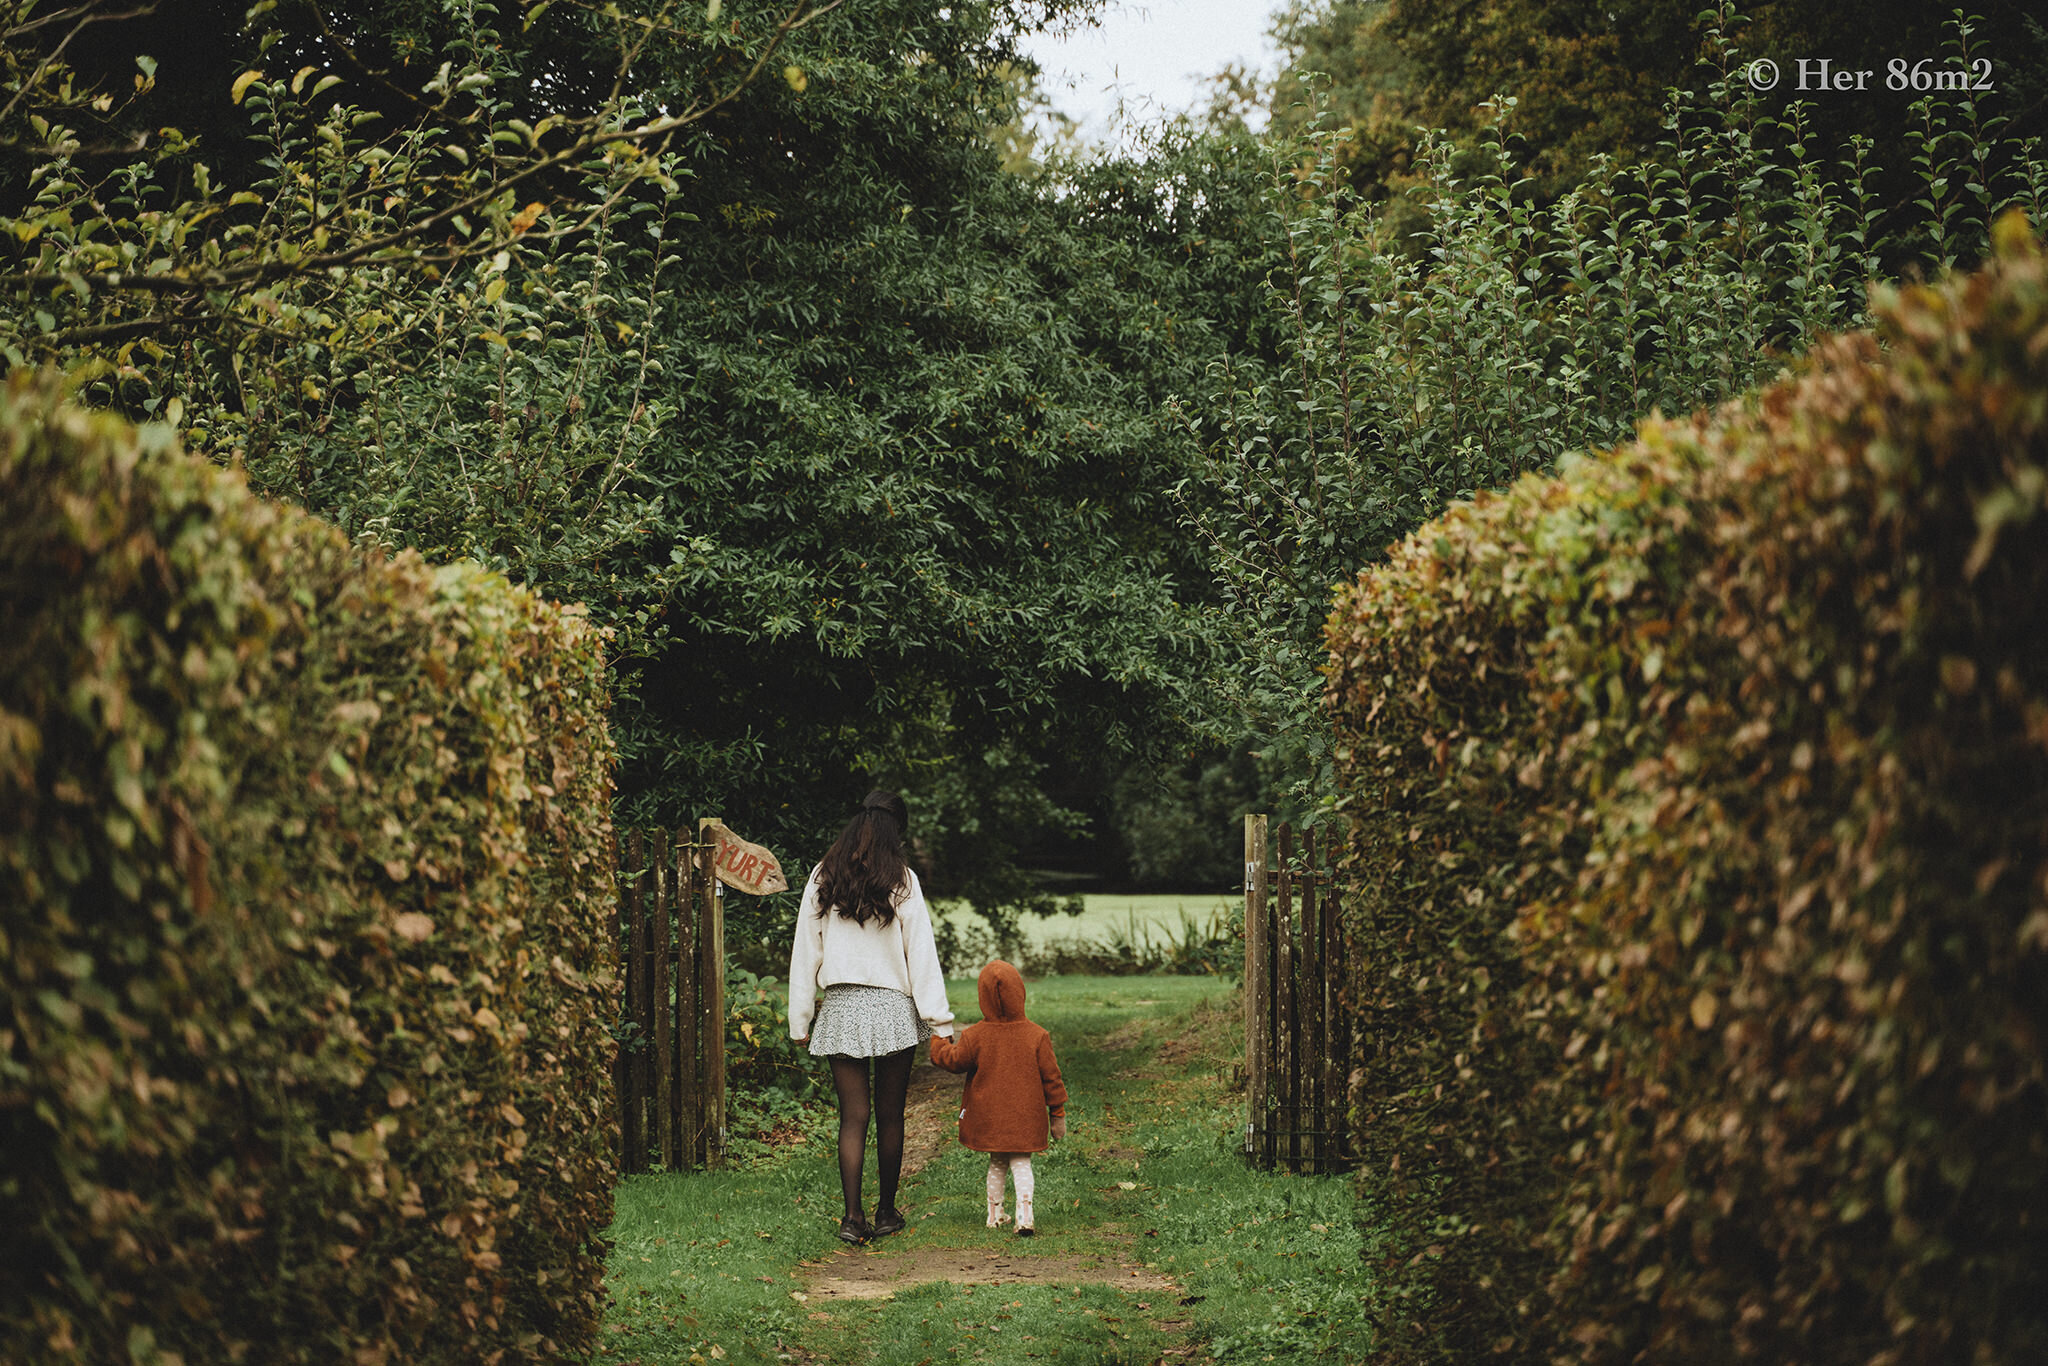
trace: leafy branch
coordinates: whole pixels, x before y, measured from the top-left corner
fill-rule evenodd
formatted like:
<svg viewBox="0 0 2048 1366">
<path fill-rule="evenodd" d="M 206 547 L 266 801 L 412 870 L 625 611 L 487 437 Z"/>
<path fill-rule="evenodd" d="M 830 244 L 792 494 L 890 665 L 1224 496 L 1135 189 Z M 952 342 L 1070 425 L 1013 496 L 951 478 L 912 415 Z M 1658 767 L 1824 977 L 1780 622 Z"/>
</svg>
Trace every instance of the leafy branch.
<svg viewBox="0 0 2048 1366">
<path fill-rule="evenodd" d="M 378 227 L 342 244 L 305 250 L 296 235 L 284 234 L 216 252 L 220 261 L 170 265 L 160 270 L 92 269 L 60 253 L 32 268 L 0 273 L 0 287 L 137 290 L 163 296 L 234 292 L 392 257 L 447 266 L 509 249 L 534 221 L 531 209 L 490 234 L 472 235 L 467 222 L 528 183 L 569 170 L 586 170 L 592 158 L 615 161 L 618 150 L 660 144 L 727 107 L 757 80 L 789 36 L 838 9 L 846 0 L 800 0 L 774 25 L 745 69 L 676 112 L 637 118 L 633 100 L 622 93 L 644 44 L 623 54 L 606 107 L 586 117 L 549 116 L 534 126 L 512 117 L 488 121 L 490 146 L 510 137 L 531 151 L 503 175 L 478 175 L 458 146 L 442 148 L 465 168 L 436 180 L 409 182 L 403 198 L 432 205 L 393 224 L 378 214 Z M 458 73 L 446 63 L 427 90 L 443 94 L 442 104 L 429 106 L 407 95 L 426 117 L 442 116 L 454 94 L 487 90 L 493 76 L 478 66 Z M 361 112 L 338 105 L 315 129 L 342 159 L 392 159 L 388 138 L 383 144 L 350 141 L 334 114 Z M 36 116 L 36 129 L 51 160 L 38 173 L 66 168 L 77 146 L 67 130 Z M 315 214 L 324 237 L 379 187 L 374 175 Z M 75 344 L 139 334 L 131 323 L 93 325 L 68 331 L 65 342 Z M 34 87 L 63 80 L 60 46 L 16 93 L 16 103 Z M 256 87 L 274 100 L 278 90 L 254 70 L 237 79 L 234 95 L 238 104 Z M 218 206 L 204 200 L 188 206 L 180 236 L 217 212 Z M 369 69 L 321 16 L 321 31 L 356 67 Z M 418 244 L 452 227 L 464 235 L 431 255 Z M 16 237 L 32 241 L 37 227 L 31 217 L 12 223 Z M 547 151 L 542 139 L 558 129 L 574 133 L 566 144 Z M 112 17 L 82 5 L 74 32 L 88 23 Z M 342 79 L 329 73 L 311 84 L 314 100 Z M 294 98 L 305 92 L 310 67 L 293 78 L 288 89 Z M 159 316 L 157 326 L 173 324 L 178 318 Z M 680 29 L 648 27 L 647 35 Z"/>
</svg>

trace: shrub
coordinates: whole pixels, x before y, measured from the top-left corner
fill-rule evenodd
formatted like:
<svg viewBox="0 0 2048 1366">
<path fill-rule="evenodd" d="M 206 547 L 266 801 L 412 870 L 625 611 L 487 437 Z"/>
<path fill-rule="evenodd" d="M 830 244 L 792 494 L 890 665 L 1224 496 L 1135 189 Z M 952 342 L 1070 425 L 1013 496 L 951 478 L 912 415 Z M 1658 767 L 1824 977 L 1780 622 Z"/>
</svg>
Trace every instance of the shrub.
<svg viewBox="0 0 2048 1366">
<path fill-rule="evenodd" d="M 807 1047 L 796 1043 L 788 1034 L 788 985 L 781 979 L 759 975 L 728 963 L 726 968 L 725 995 L 727 1010 L 724 1045 L 729 1086 L 735 1099 L 742 1094 L 782 1091 L 802 1096 L 816 1088 L 818 1081 Z"/>
<path fill-rule="evenodd" d="M 1816 1362 L 2029 1361 L 2048 1353 L 2048 1097 L 2041 1045 L 2048 1022 L 2048 519 L 2048 269 L 2016 216 L 2001 223 L 1996 259 L 1980 275 L 1872 296 L 1879 332 L 1826 342 L 1798 377 L 1690 423 L 1647 423 L 1636 442 L 1451 510 L 1342 595 L 1331 621 L 1330 689 L 1359 886 L 1350 922 L 1364 949 L 1355 1107 L 1368 1198 L 1414 1260 L 1391 1266 L 1381 1326 L 1390 1359 L 1793 1360 Z"/>
<path fill-rule="evenodd" d="M 0 1208 L 15 1244 L 0 1266 L 0 1355 L 12 1360 L 464 1361 L 533 1359 L 585 1350 L 595 1334 L 611 1184 L 607 1032 L 610 748 L 597 632 L 476 566 L 365 558 L 317 519 L 255 499 L 236 476 L 178 452 L 166 427 L 136 428 L 63 405 L 54 382 L 17 376 L 0 401 L 0 1141 L 8 1155 Z"/>
</svg>

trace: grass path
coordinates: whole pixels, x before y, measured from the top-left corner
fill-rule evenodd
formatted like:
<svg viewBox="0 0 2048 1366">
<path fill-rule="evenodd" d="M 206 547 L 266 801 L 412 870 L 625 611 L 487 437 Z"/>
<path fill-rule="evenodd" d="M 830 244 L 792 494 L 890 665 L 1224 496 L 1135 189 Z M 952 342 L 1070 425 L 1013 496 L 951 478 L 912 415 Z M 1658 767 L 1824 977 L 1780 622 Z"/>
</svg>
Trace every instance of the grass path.
<svg viewBox="0 0 2048 1366">
<path fill-rule="evenodd" d="M 819 1366 L 935 1366 L 950 1362 L 1115 1364 L 1356 1361 L 1365 1355 L 1358 1315 L 1364 1284 L 1349 1187 L 1342 1181 L 1251 1172 L 1234 1152 L 1241 1101 L 1223 1083 L 1242 1043 L 1226 986 L 1204 978 L 1053 978 L 1030 984 L 1029 1013 L 1052 1031 L 1070 1088 L 1071 1139 L 1037 1158 L 1037 1238 L 984 1227 L 983 1157 L 959 1147 L 953 1131 L 959 1081 L 923 1066 L 914 1085 L 902 1200 L 912 1228 L 863 1250 L 848 1249 L 834 1239 L 840 1204 L 828 1141 L 822 1133 L 775 1165 L 750 1171 L 632 1177 L 620 1188 L 603 1363 L 801 1362 Z M 955 1002 L 972 999 L 972 983 L 951 983 Z"/>
</svg>

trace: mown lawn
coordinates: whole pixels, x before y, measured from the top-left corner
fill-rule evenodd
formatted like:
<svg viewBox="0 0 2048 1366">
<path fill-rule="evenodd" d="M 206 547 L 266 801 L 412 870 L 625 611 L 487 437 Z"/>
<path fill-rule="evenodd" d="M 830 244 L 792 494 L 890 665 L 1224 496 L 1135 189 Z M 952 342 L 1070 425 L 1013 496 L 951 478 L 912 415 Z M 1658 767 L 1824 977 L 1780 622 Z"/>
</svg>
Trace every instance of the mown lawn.
<svg viewBox="0 0 2048 1366">
<path fill-rule="evenodd" d="M 982 1156 L 951 1145 L 903 1190 L 912 1231 L 878 1245 L 877 1258 L 954 1259 L 970 1269 L 989 1252 L 1050 1267 L 1103 1267 L 1038 1284 L 976 1285 L 970 1272 L 944 1282 L 907 1285 L 886 1300 L 804 1300 L 804 1263 L 837 1251 L 838 1189 L 824 1132 L 755 1170 L 629 1177 L 619 1192 L 604 1363 L 812 1362 L 846 1366 L 934 1366 L 938 1363 L 1344 1362 L 1364 1357 L 1360 1310 L 1366 1287 L 1348 1182 L 1253 1172 L 1237 1156 L 1242 1103 L 1225 1082 L 1242 1044 L 1230 988 L 1212 978 L 1064 977 L 1030 984 L 1030 1013 L 1052 1031 L 1072 1093 L 1070 1141 L 1036 1160 L 1039 1237 L 1027 1240 L 983 1227 Z M 1178 1281 L 1177 1291 L 1118 1289 L 1119 1263 L 1154 1270 Z M 954 982 L 955 1004 L 972 999 L 972 982 Z"/>
</svg>

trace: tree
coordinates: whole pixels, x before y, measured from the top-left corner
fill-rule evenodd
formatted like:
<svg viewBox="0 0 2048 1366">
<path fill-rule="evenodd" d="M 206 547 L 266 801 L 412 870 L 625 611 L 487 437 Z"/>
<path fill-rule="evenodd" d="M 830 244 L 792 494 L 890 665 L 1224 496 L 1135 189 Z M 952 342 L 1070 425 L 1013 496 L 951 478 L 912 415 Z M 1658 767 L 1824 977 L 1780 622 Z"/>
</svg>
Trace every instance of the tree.
<svg viewBox="0 0 2048 1366">
<path fill-rule="evenodd" d="M 1596 6 L 1565 0 L 1454 0 L 1307 0 L 1288 11 L 1278 29 L 1294 73 L 1319 72 L 1329 77 L 1327 108 L 1358 133 L 1347 159 L 1365 181 L 1379 183 L 1405 166 L 1418 125 L 1468 135 L 1483 126 L 1495 95 L 1513 95 L 1523 163 L 1553 194 L 1582 177 L 1597 153 L 1627 159 L 1651 152 L 1661 134 L 1666 90 L 1697 83 L 1702 41 L 1696 0 L 1619 0 Z M 1909 204 L 1913 91 L 1894 90 L 1886 82 L 1893 60 L 1947 65 L 1948 29 L 1957 10 L 1899 0 L 1853 5 L 1837 0 L 1762 0 L 1732 21 L 1730 33 L 1748 58 L 1773 58 L 1786 76 L 1770 94 L 1774 111 L 1795 97 L 1813 102 L 1808 125 L 1825 146 L 1844 145 L 1853 134 L 1874 140 L 1874 163 L 1900 172 L 1892 203 Z M 2026 0 L 1987 0 L 1969 8 L 2013 137 L 2048 135 L 2048 30 Z M 1837 69 L 1875 72 L 1862 91 L 1798 89 L 1798 61 L 1827 57 Z M 1276 118 L 1300 126 L 1295 82 L 1283 78 L 1275 94 Z"/>
<path fill-rule="evenodd" d="M 1323 127 L 1272 151 L 1272 233 L 1286 244 L 1269 302 L 1286 320 L 1284 363 L 1262 375 L 1229 376 L 1213 402 L 1222 437 L 1202 442 L 1208 467 L 1190 483 L 1189 525 L 1206 540 L 1240 639 L 1230 696 L 1293 761 L 1311 793 L 1328 792 L 1329 733 L 1320 704 L 1331 591 L 1445 508 L 1571 456 L 1626 440 L 1644 416 L 1689 412 L 1764 383 L 1826 333 L 1862 325 L 1869 281 L 1893 270 L 1932 274 L 1981 257 L 1998 214 L 2016 207 L 2037 221 L 2048 207 L 2048 158 L 1977 104 L 1925 94 L 1912 106 L 1911 216 L 1889 212 L 1868 141 L 1828 148 L 1795 105 L 1781 117 L 1742 77 L 1742 57 L 1724 47 L 1700 95 L 1673 94 L 1658 147 L 1640 162 L 1597 157 L 1583 184 L 1550 199 L 1538 193 L 1509 129 L 1520 110 L 1508 106 L 1463 146 L 1439 131 L 1421 138 L 1413 172 L 1421 228 L 1405 243 L 1341 161 L 1347 129 Z"/>
<path fill-rule="evenodd" d="M 1256 172 L 1185 133 L 1153 165 L 1106 164 L 1026 178 L 1005 174 L 986 134 L 1015 112 L 1014 27 L 1067 7 L 899 0 L 774 10 L 737 2 L 661 9 L 638 31 L 590 5 L 442 9 L 290 7 L 230 65 L 199 63 L 198 85 L 227 79 L 226 104 L 186 93 L 198 133 L 153 139 L 125 157 L 102 149 L 177 83 L 162 61 L 135 106 L 109 102 L 104 140 L 28 124 L 33 195 L 3 222 L 17 249 L 11 357 L 63 362 L 94 401 L 171 421 L 266 491 L 318 510 L 361 539 L 486 560 L 550 594 L 582 602 L 614 632 L 624 821 L 673 823 L 710 810 L 801 861 L 870 781 L 908 787 L 934 884 L 1004 915 L 1031 899 L 1013 861 L 1036 833 L 1076 821 L 1042 784 L 1180 725 L 1214 645 L 1200 558 L 1174 531 L 1165 493 L 1187 469 L 1164 400 L 1199 387 L 1211 360 L 1260 336 L 1260 249 L 1243 245 Z M 238 118 L 262 141 L 260 158 L 218 156 Z M 773 912 L 734 934 L 770 933 Z"/>
</svg>

